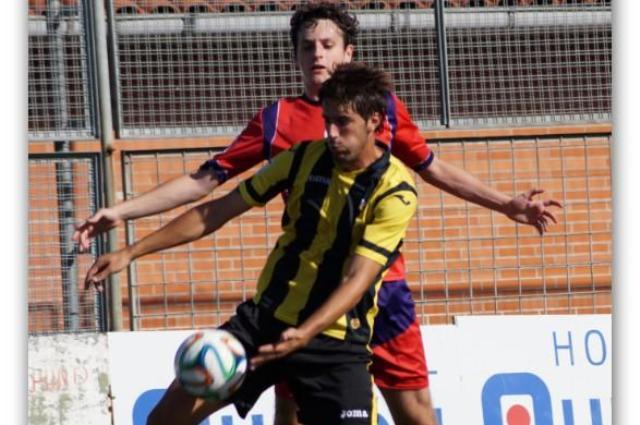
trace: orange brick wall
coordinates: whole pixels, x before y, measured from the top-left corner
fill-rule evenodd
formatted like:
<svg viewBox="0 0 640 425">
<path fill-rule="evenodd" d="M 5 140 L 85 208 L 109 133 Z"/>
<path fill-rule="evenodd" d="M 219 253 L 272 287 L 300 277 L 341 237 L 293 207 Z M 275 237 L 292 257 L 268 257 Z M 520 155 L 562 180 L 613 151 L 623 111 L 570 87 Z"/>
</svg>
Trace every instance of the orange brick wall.
<svg viewBox="0 0 640 425">
<path fill-rule="evenodd" d="M 523 130 L 487 130 L 486 138 L 455 141 L 442 138 L 430 144 L 439 157 L 467 170 L 497 189 L 514 194 L 536 186 L 547 190 L 543 196 L 559 200 L 566 208 L 557 212 L 558 222 L 543 239 L 532 228 L 517 225 L 499 214 L 490 212 L 443 193 L 417 179 L 420 195 L 420 207 L 406 238 L 404 248 L 409 280 L 423 324 L 451 323 L 455 315 L 476 314 L 556 314 L 607 313 L 611 311 L 611 201 L 610 136 L 591 135 L 593 129 L 566 129 L 557 137 L 551 128 L 533 131 L 536 135 L 513 135 Z M 218 325 L 230 315 L 239 301 L 251 296 L 266 255 L 278 236 L 282 206 L 279 198 L 263 209 L 256 209 L 230 223 L 216 234 L 189 245 L 139 259 L 132 270 L 136 328 L 143 329 L 186 328 Z M 195 169 L 210 153 L 203 151 L 182 156 L 177 154 L 137 154 L 130 157 L 133 180 L 128 196 L 137 195 L 176 175 Z M 212 146 L 211 140 L 117 141 L 114 159 L 119 201 L 124 199 L 120 150 L 201 147 Z M 137 239 L 167 222 L 187 207 L 155 217 L 137 220 L 132 228 Z M 121 273 L 125 327 L 130 327 L 127 273 Z M 76 149 L 96 149 L 97 143 L 76 144 Z M 216 197 L 233 188 L 232 182 L 215 191 Z M 218 140 L 212 145 L 223 147 L 228 141 Z M 120 239 L 124 244 L 124 232 L 121 228 Z"/>
</svg>

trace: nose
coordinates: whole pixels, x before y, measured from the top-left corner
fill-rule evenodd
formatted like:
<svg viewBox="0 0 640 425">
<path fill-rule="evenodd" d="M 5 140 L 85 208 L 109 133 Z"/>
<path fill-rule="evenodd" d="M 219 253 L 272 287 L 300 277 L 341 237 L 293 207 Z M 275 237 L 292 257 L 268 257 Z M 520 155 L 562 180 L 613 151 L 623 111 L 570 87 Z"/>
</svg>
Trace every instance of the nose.
<svg viewBox="0 0 640 425">
<path fill-rule="evenodd" d="M 321 43 L 318 42 L 314 44 L 313 51 L 313 56 L 316 58 L 320 58 L 323 56 L 324 52 L 324 48 Z"/>
<path fill-rule="evenodd" d="M 329 122 L 326 126 L 326 129 L 328 137 L 332 139 L 336 139 L 339 134 L 338 126 L 334 124 L 330 123 Z"/>
</svg>

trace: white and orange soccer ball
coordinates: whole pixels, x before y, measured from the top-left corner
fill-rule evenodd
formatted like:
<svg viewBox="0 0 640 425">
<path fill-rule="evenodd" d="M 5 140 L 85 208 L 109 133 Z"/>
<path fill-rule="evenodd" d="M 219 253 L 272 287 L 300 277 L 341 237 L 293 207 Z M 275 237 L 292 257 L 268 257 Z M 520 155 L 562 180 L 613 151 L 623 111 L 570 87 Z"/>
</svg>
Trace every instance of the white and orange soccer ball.
<svg viewBox="0 0 640 425">
<path fill-rule="evenodd" d="M 229 397 L 239 388 L 243 381 L 247 370 L 247 358 L 244 348 L 238 339 L 229 332 L 219 329 L 210 331 L 200 331 L 191 335 L 181 344 L 176 353 L 174 363 L 176 377 L 182 387 L 192 395 L 206 399 L 223 400 Z"/>
</svg>

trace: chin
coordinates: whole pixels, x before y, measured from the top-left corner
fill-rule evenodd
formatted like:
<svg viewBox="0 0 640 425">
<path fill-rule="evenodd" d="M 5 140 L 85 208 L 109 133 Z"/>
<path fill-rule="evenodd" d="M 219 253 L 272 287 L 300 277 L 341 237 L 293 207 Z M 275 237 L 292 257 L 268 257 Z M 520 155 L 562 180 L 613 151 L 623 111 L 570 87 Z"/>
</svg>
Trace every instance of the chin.
<svg viewBox="0 0 640 425">
<path fill-rule="evenodd" d="M 311 78 L 313 82 L 319 85 L 323 84 L 326 81 L 330 78 L 330 74 L 325 71 L 321 72 L 323 73 L 313 74 L 312 74 Z"/>
</svg>

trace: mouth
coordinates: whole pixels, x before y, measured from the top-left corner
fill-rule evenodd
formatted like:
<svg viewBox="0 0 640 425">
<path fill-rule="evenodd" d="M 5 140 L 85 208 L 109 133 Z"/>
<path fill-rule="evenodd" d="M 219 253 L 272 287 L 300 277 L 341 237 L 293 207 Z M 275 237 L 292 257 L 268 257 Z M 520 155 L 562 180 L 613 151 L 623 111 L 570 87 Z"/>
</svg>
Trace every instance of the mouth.
<svg viewBox="0 0 640 425">
<path fill-rule="evenodd" d="M 341 148 L 335 144 L 333 143 L 328 143 L 329 149 L 334 155 L 339 156 L 343 156 L 347 154 L 347 151 Z"/>
<path fill-rule="evenodd" d="M 325 66 L 316 64 L 317 65 L 312 65 L 311 70 L 313 73 L 317 73 L 322 72 L 326 70 L 326 68 Z"/>
</svg>

